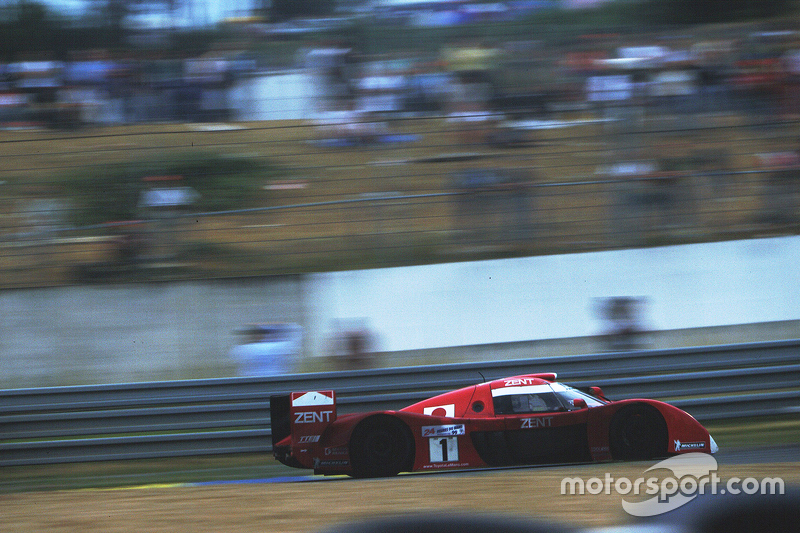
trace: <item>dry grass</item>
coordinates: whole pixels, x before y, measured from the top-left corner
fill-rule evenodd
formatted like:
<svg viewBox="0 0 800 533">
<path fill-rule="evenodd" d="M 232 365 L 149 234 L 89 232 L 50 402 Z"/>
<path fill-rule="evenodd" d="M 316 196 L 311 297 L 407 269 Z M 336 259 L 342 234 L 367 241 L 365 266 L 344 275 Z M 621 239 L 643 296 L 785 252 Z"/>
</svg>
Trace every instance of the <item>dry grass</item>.
<svg viewBox="0 0 800 533">
<path fill-rule="evenodd" d="M 603 478 L 607 471 L 615 478 L 639 479 L 649 464 L 643 463 L 601 465 L 500 471 L 463 475 L 410 475 L 388 480 L 335 480 L 301 483 L 222 485 L 194 487 L 144 487 L 119 490 L 90 490 L 11 494 L 0 499 L 0 509 L 3 517 L 0 530 L 7 531 L 157 532 L 164 531 L 224 532 L 228 533 L 264 531 L 292 533 L 316 532 L 334 525 L 364 518 L 410 512 L 475 511 L 508 514 L 538 520 L 550 520 L 583 527 L 600 527 L 627 523 L 631 520 L 620 508 L 621 495 L 560 495 L 563 477 Z M 755 477 L 782 477 L 787 484 L 800 482 L 800 463 L 721 466 L 718 473 L 721 479 Z"/>
<path fill-rule="evenodd" d="M 535 238 L 500 242 L 505 230 L 486 232 L 486 226 L 509 224 L 506 212 L 478 219 L 480 238 L 491 246 L 458 246 L 463 221 L 456 218 L 454 198 L 388 202 L 379 206 L 363 204 L 266 211 L 239 215 L 184 219 L 175 234 L 179 249 L 196 249 L 202 260 L 190 256 L 191 269 L 181 275 L 200 276 L 280 273 L 333 268 L 354 268 L 394 263 L 475 258 L 483 253 L 521 255 L 614 247 L 620 244 L 609 221 L 617 200 L 605 186 L 574 184 L 604 177 L 596 173 L 603 165 L 631 159 L 687 158 L 699 151 L 728 154 L 726 165 L 733 170 L 753 170 L 759 152 L 786 149 L 790 131 L 765 131 L 744 127 L 741 117 L 723 116 L 693 120 L 694 129 L 657 131 L 651 123 L 632 135 L 617 136 L 601 123 L 531 132 L 532 145 L 512 149 L 470 143 L 462 125 L 436 118 L 399 120 L 390 124 L 395 132 L 417 136 L 418 142 L 357 147 L 325 147 L 311 142 L 321 135 L 315 128 L 298 121 L 237 124 L 235 128 L 218 130 L 190 124 L 166 124 L 84 129 L 76 132 L 32 131 L 0 132 L 0 219 L 0 235 L 7 239 L 0 252 L 0 269 L 5 287 L 71 282 L 74 266 L 110 257 L 107 241 L 28 241 L 27 246 L 9 245 L 8 236 L 33 229 L 21 214 L 27 202 L 36 198 L 57 198 L 64 194 L 57 182 L 63 175 L 91 167 L 109 167 L 199 150 L 225 155 L 236 155 L 279 164 L 291 173 L 277 180 L 305 185 L 298 189 L 270 190 L 276 178 L 265 178 L 262 189 L 254 194 L 250 206 L 271 207 L 357 199 L 373 193 L 416 195 L 452 191 L 452 174 L 470 168 L 521 169 L 537 184 L 573 184 L 537 189 L 534 205 Z M 760 207 L 760 176 L 735 179 L 725 203 L 711 203 L 708 189 L 698 190 L 700 215 L 669 234 L 642 235 L 646 244 L 660 244 L 675 239 L 728 238 L 753 232 L 752 220 Z M 442 155 L 476 153 L 478 158 L 441 160 Z M 645 220 L 636 226 L 659 223 Z"/>
</svg>

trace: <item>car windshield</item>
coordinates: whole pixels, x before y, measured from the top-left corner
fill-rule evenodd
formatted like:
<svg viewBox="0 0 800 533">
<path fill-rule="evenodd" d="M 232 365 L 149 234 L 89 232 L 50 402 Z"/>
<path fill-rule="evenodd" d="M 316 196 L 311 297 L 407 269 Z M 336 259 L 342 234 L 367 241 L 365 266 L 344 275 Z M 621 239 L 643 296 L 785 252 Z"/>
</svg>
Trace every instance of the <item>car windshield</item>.
<svg viewBox="0 0 800 533">
<path fill-rule="evenodd" d="M 574 399 L 583 399 L 588 407 L 597 407 L 605 404 L 598 399 L 590 395 L 571 387 L 561 384 L 554 384 L 552 386 L 557 396 L 562 400 L 564 404 L 572 408 Z"/>
<path fill-rule="evenodd" d="M 537 393 L 518 394 L 498 396 L 494 398 L 495 414 L 524 414 L 560 411 L 565 410 L 553 392 L 543 392 Z"/>
</svg>

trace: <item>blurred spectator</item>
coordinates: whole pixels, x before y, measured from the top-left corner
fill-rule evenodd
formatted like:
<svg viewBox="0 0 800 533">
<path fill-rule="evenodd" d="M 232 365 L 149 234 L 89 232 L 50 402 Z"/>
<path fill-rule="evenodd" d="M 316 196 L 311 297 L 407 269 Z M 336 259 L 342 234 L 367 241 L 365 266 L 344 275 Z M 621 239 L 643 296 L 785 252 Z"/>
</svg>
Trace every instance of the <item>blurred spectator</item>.
<svg viewBox="0 0 800 533">
<path fill-rule="evenodd" d="M 612 297 L 600 300 L 598 307 L 598 313 L 603 324 L 602 338 L 604 339 L 606 348 L 611 351 L 627 351 L 645 348 L 644 335 L 646 330 L 643 323 L 643 309 L 645 302 L 642 298 L 620 297 Z"/>
<path fill-rule="evenodd" d="M 373 144 L 389 137 L 391 133 L 386 123 L 376 118 L 373 114 L 369 113 L 351 110 L 343 110 L 339 111 L 331 111 L 321 114 L 314 122 L 320 135 L 319 144 L 332 147 L 355 146 L 363 146 Z"/>
<path fill-rule="evenodd" d="M 121 265 L 137 265 L 144 257 L 147 250 L 147 239 L 143 222 L 133 222 L 129 223 L 124 223 L 119 226 L 118 233 L 114 240 L 116 246 L 117 260 L 116 262 Z"/>
<path fill-rule="evenodd" d="M 665 159 L 660 161 L 631 161 L 620 163 L 604 168 L 600 172 L 619 180 L 615 185 L 618 198 L 612 211 L 614 230 L 617 234 L 616 238 L 624 240 L 627 245 L 637 245 L 654 236 L 662 237 L 676 230 L 681 230 L 696 224 L 698 204 L 694 174 L 683 169 L 687 164 L 683 159 Z"/>
<path fill-rule="evenodd" d="M 106 281 L 116 279 L 134 279 L 139 274 L 142 267 L 146 266 L 149 256 L 151 242 L 148 236 L 147 224 L 142 221 L 124 221 L 122 222 L 112 222 L 108 224 L 109 229 L 113 232 L 111 236 L 109 255 L 106 259 L 99 261 L 78 265 L 75 270 L 76 280 L 82 283 L 89 283 Z"/>
<path fill-rule="evenodd" d="M 732 42 L 728 40 L 721 40 L 717 41 L 702 41 L 693 45 L 690 50 L 695 59 L 698 76 L 698 85 L 699 109 L 704 112 L 709 113 L 724 111 L 730 111 L 731 102 L 729 93 L 730 89 L 729 80 L 734 47 Z"/>
<path fill-rule="evenodd" d="M 360 59 L 359 53 L 348 43 L 330 43 L 328 47 L 312 49 L 305 56 L 305 66 L 314 76 L 317 86 L 317 90 L 324 101 L 324 108 L 352 108 L 353 101 L 356 95 L 356 82 Z"/>
<path fill-rule="evenodd" d="M 672 227 L 678 223 L 678 216 L 680 204 L 679 197 L 686 185 L 683 181 L 683 174 L 679 172 L 665 171 L 657 171 L 641 178 L 643 189 L 640 193 L 640 201 L 652 223 L 653 229 L 662 230 Z"/>
<path fill-rule="evenodd" d="M 497 118 L 489 108 L 493 96 L 497 91 L 493 78 L 493 70 L 497 67 L 500 57 L 500 51 L 482 43 L 476 44 L 464 43 L 458 46 L 448 47 L 442 50 L 442 60 L 452 77 L 448 100 L 451 118 L 460 121 L 459 126 L 470 132 L 468 137 L 461 140 L 468 143 L 485 142 L 484 133 L 494 128 Z"/>
<path fill-rule="evenodd" d="M 245 343 L 235 346 L 230 353 L 230 357 L 238 364 L 240 376 L 275 376 L 293 372 L 299 352 L 302 339 L 301 329 L 299 325 L 290 323 L 279 323 L 277 324 L 257 324 L 249 326 L 238 332 L 247 336 Z"/>
<path fill-rule="evenodd" d="M 764 206 L 760 218 L 763 223 L 775 225 L 787 225 L 796 224 L 798 220 L 798 208 L 800 204 L 800 155 L 794 151 L 760 154 L 759 163 L 762 168 L 769 171 L 766 176 L 764 184 Z"/>
<path fill-rule="evenodd" d="M 447 96 L 451 83 L 451 79 L 449 74 L 437 71 L 430 67 L 405 78 L 405 90 L 403 107 L 407 112 L 419 114 L 441 114 L 446 104 Z"/>
<path fill-rule="evenodd" d="M 508 170 L 500 169 L 468 169 L 453 175 L 454 187 L 461 193 L 457 197 L 457 218 L 462 242 L 486 241 L 494 244 L 515 242 L 520 245 L 532 239 L 533 180 L 528 171 L 523 169 Z"/>
<path fill-rule="evenodd" d="M 336 366 L 341 370 L 355 370 L 373 368 L 375 364 L 374 339 L 368 328 L 362 322 L 357 320 L 350 324 L 337 324 L 332 343 L 332 350 Z"/>
<path fill-rule="evenodd" d="M 773 118 L 776 112 L 780 110 L 780 95 L 783 88 L 782 79 L 783 75 L 779 57 L 760 57 L 743 59 L 736 63 L 737 73 L 734 80 L 740 103 L 743 110 L 762 120 L 768 120 Z"/>
<path fill-rule="evenodd" d="M 347 332 L 345 337 L 347 352 L 345 364 L 348 369 L 358 369 L 369 368 L 371 365 L 369 360 L 371 357 L 371 351 L 369 345 L 369 339 L 367 333 L 361 329 Z"/>
<path fill-rule="evenodd" d="M 178 256 L 181 250 L 179 239 L 182 219 L 178 216 L 180 212 L 184 211 L 200 198 L 200 194 L 192 188 L 183 185 L 183 176 L 177 175 L 166 175 L 164 176 L 146 176 L 141 180 L 150 187 L 141 193 L 139 200 L 138 207 L 154 228 L 154 241 L 151 246 L 153 257 L 168 258 Z"/>
<path fill-rule="evenodd" d="M 800 50 L 793 49 L 786 52 L 782 58 L 782 65 L 784 69 L 784 88 L 782 96 L 783 109 L 785 118 L 789 120 L 796 120 L 800 114 Z"/>
</svg>

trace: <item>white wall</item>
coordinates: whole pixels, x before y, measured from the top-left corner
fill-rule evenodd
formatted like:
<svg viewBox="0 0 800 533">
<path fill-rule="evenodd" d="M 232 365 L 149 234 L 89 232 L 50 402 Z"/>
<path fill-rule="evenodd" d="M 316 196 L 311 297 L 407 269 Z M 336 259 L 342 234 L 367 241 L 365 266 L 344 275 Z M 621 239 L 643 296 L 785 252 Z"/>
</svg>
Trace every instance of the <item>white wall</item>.
<svg viewBox="0 0 800 533">
<path fill-rule="evenodd" d="M 0 291 L 0 388 L 212 377 L 236 374 L 236 368 L 227 351 L 242 338 L 234 330 L 252 322 L 290 322 L 302 325 L 305 356 L 328 355 L 336 326 L 365 323 L 376 336 L 382 352 L 588 336 L 599 333 L 601 325 L 594 308 L 597 298 L 635 296 L 648 298 L 646 318 L 651 329 L 664 330 L 800 320 L 800 236 L 697 245 L 346 272 L 282 278 L 261 278 L 146 284 L 100 285 Z"/>
<path fill-rule="evenodd" d="M 362 319 L 378 337 L 380 351 L 394 351 L 477 344 L 585 336 L 599 333 L 602 327 L 595 308 L 598 299 L 616 296 L 643 297 L 647 302 L 644 317 L 649 328 L 665 330 L 800 319 L 800 236 L 564 255 L 319 274 L 313 276 L 308 286 L 310 312 L 322 338 L 335 321 Z"/>
<path fill-rule="evenodd" d="M 78 286 L 0 291 L 0 389 L 52 385 L 148 381 L 236 375 L 236 362 L 228 355 L 232 347 L 243 340 L 243 336 L 235 332 L 249 324 L 263 322 L 286 322 L 303 324 L 301 280 L 297 278 L 250 278 L 216 281 L 191 281 L 167 283 L 142 283 Z"/>
</svg>

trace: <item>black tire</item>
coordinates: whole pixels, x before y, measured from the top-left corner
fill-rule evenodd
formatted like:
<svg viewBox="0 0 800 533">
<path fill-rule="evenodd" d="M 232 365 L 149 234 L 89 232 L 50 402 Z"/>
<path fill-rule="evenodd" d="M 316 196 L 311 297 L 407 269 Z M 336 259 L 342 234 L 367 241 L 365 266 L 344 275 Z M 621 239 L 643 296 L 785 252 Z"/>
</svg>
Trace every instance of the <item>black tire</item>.
<svg viewBox="0 0 800 533">
<path fill-rule="evenodd" d="M 612 419 L 610 427 L 610 445 L 612 457 L 619 460 L 643 460 L 667 456 L 667 427 L 662 415 L 653 406 L 641 404 L 626 407 L 617 412 Z"/>
<path fill-rule="evenodd" d="M 350 457 L 353 477 L 362 478 L 387 477 L 394 476 L 403 471 L 409 471 L 413 468 L 414 456 L 414 441 L 410 430 L 403 422 L 396 418 L 386 415 L 376 415 L 361 421 L 354 430 L 350 440 Z"/>
</svg>

